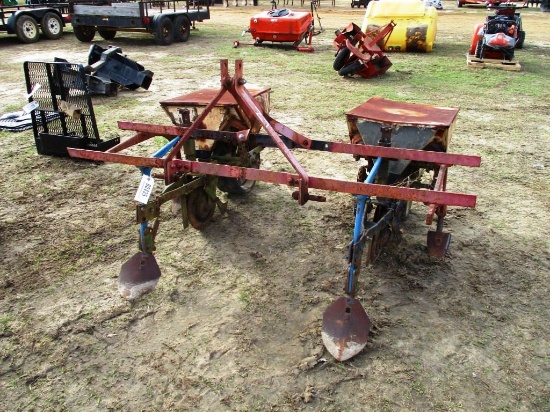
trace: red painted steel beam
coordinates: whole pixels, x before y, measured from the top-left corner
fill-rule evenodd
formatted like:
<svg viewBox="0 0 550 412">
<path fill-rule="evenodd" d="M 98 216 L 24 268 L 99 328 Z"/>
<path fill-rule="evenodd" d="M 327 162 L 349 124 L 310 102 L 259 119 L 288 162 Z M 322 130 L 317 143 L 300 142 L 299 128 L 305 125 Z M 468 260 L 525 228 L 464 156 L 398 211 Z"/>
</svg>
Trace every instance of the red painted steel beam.
<svg viewBox="0 0 550 412">
<path fill-rule="evenodd" d="M 394 159 L 403 159 L 424 162 L 428 162 L 440 165 L 445 165 L 449 166 L 456 165 L 474 167 L 479 167 L 481 163 L 481 157 L 477 156 L 457 154 L 450 153 L 390 147 L 375 146 L 369 145 L 332 142 L 327 142 L 331 152 L 344 153 L 349 153 L 355 155 L 371 157 L 380 157 Z"/>
<path fill-rule="evenodd" d="M 466 194 L 400 187 L 393 186 L 344 181 L 321 177 L 309 176 L 308 183 L 308 188 L 361 195 L 365 195 L 420 202 L 432 204 L 468 207 L 475 207 L 476 201 L 476 196 Z M 294 187 L 299 187 L 301 177 L 295 173 L 280 172 L 249 168 L 175 159 L 167 166 L 180 172 L 187 173 L 198 173 L 226 177 L 260 181 L 288 185 Z"/>
<path fill-rule="evenodd" d="M 156 136 L 164 136 L 171 137 L 180 136 L 184 134 L 188 129 L 187 127 L 167 125 L 150 124 L 137 122 L 119 121 L 118 124 L 119 129 L 124 130 L 129 130 L 151 134 L 153 134 Z"/>
<path fill-rule="evenodd" d="M 428 162 L 440 165 L 456 165 L 474 167 L 479 167 L 481 163 L 481 156 L 466 155 L 401 148 L 376 146 L 361 144 L 356 144 L 315 140 L 310 139 L 282 124 L 267 115 L 272 126 L 277 132 L 291 140 L 298 145 L 307 149 L 311 148 L 313 144 L 324 144 L 326 151 L 348 154 L 367 157 L 378 157 Z"/>
<path fill-rule="evenodd" d="M 155 158 L 135 156 L 127 155 L 116 153 L 103 152 L 90 150 L 71 148 L 66 148 L 70 156 L 76 158 L 80 158 L 95 161 L 103 161 L 143 167 L 157 167 L 161 168 L 164 167 L 165 158 Z"/>
<path fill-rule="evenodd" d="M 133 136 L 123 141 L 109 149 L 107 152 L 116 153 L 121 151 L 125 149 L 143 142 L 157 135 L 155 134 L 146 133 L 142 132 L 138 132 Z"/>
</svg>

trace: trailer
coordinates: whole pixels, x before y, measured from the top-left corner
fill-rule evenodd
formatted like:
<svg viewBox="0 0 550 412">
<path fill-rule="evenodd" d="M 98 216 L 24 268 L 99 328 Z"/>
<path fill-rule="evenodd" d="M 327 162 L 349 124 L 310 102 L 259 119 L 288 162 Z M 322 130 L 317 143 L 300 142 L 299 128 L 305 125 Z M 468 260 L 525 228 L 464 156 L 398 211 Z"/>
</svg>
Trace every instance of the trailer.
<svg viewBox="0 0 550 412">
<path fill-rule="evenodd" d="M 194 27 L 195 23 L 211 18 L 208 1 L 204 7 L 198 2 L 186 0 L 161 1 L 151 0 L 127 2 L 107 2 L 103 0 L 69 0 L 69 7 L 70 20 L 76 37 L 80 42 L 90 42 L 94 39 L 96 32 L 105 40 L 112 40 L 118 31 L 137 32 L 143 32 L 153 34 L 158 44 L 163 46 L 172 44 L 174 42 L 186 42 L 189 38 L 191 27 Z"/>
<path fill-rule="evenodd" d="M 26 43 L 34 43 L 40 40 L 40 30 L 47 39 L 56 40 L 62 37 L 65 24 L 64 14 L 67 8 L 67 4 L 48 4 L 47 6 L 41 5 L 32 5 L 20 6 L 16 5 L 10 6 L 0 6 L 0 32 L 5 32 L 16 35 L 19 41 Z"/>
</svg>

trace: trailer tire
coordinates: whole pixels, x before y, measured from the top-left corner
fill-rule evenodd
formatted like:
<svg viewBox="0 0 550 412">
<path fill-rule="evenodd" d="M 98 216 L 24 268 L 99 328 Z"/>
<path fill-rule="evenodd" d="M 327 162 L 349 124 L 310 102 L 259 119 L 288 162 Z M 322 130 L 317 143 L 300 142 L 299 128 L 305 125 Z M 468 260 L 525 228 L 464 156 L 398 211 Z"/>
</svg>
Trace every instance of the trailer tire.
<svg viewBox="0 0 550 412">
<path fill-rule="evenodd" d="M 46 38 L 53 40 L 60 39 L 63 35 L 63 23 L 61 18 L 56 14 L 52 12 L 48 12 L 44 14 L 41 20 L 41 25 L 42 31 Z"/>
<path fill-rule="evenodd" d="M 73 26 L 73 31 L 75 35 L 75 36 L 79 41 L 87 43 L 91 42 L 95 36 L 96 32 L 95 28 L 91 26 Z"/>
<path fill-rule="evenodd" d="M 39 28 L 38 24 L 36 20 L 30 16 L 26 15 L 22 15 L 16 19 L 16 34 L 18 38 L 21 42 L 29 44 L 37 42 L 39 39 Z"/>
<path fill-rule="evenodd" d="M 336 55 L 335 59 L 333 63 L 333 69 L 337 71 L 338 71 L 344 67 L 344 64 L 346 60 L 350 53 L 348 47 L 344 47 L 338 51 Z"/>
<path fill-rule="evenodd" d="M 158 45 L 167 46 L 172 44 L 174 40 L 174 25 L 170 19 L 166 16 L 162 16 L 158 22 L 155 32 L 155 38 Z"/>
<path fill-rule="evenodd" d="M 188 18 L 182 15 L 176 18 L 174 25 L 174 40 L 177 42 L 185 42 L 189 39 L 191 26 Z"/>
<path fill-rule="evenodd" d="M 116 30 L 98 30 L 98 34 L 105 40 L 111 40 L 116 37 L 117 32 Z"/>
<path fill-rule="evenodd" d="M 355 61 L 342 68 L 338 71 L 339 76 L 344 76 L 352 74 L 357 71 L 361 69 L 363 65 L 360 59 Z"/>
</svg>

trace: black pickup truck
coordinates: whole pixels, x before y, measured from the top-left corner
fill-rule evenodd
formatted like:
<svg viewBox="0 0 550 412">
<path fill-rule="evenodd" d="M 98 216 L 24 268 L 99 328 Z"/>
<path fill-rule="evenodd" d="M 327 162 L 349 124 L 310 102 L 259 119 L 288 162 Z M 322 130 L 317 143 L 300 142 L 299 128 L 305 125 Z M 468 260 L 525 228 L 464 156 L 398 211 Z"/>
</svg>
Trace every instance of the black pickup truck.
<svg viewBox="0 0 550 412">
<path fill-rule="evenodd" d="M 69 13 L 75 36 L 82 42 L 91 42 L 97 32 L 105 40 L 112 40 L 118 31 L 146 32 L 154 35 L 158 45 L 169 45 L 175 42 L 184 42 L 188 40 L 190 33 L 191 25 L 210 18 L 210 13 L 208 1 L 204 7 L 200 1 L 180 1 L 176 0 L 164 1 L 151 0 L 124 2 L 114 2 L 102 0 L 69 0 Z"/>
</svg>

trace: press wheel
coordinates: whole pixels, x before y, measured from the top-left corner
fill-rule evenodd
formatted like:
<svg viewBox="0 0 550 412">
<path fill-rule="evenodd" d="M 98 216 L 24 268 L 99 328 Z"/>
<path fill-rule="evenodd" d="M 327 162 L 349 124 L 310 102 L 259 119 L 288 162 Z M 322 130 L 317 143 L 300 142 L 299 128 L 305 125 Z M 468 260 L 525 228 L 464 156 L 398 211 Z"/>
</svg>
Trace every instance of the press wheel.
<svg viewBox="0 0 550 412">
<path fill-rule="evenodd" d="M 199 187 L 191 192 L 187 197 L 187 210 L 188 218 L 190 225 L 199 231 L 208 225 L 212 218 L 215 210 L 216 204 L 215 200 L 209 196 L 207 192 L 201 187 Z"/>
</svg>

